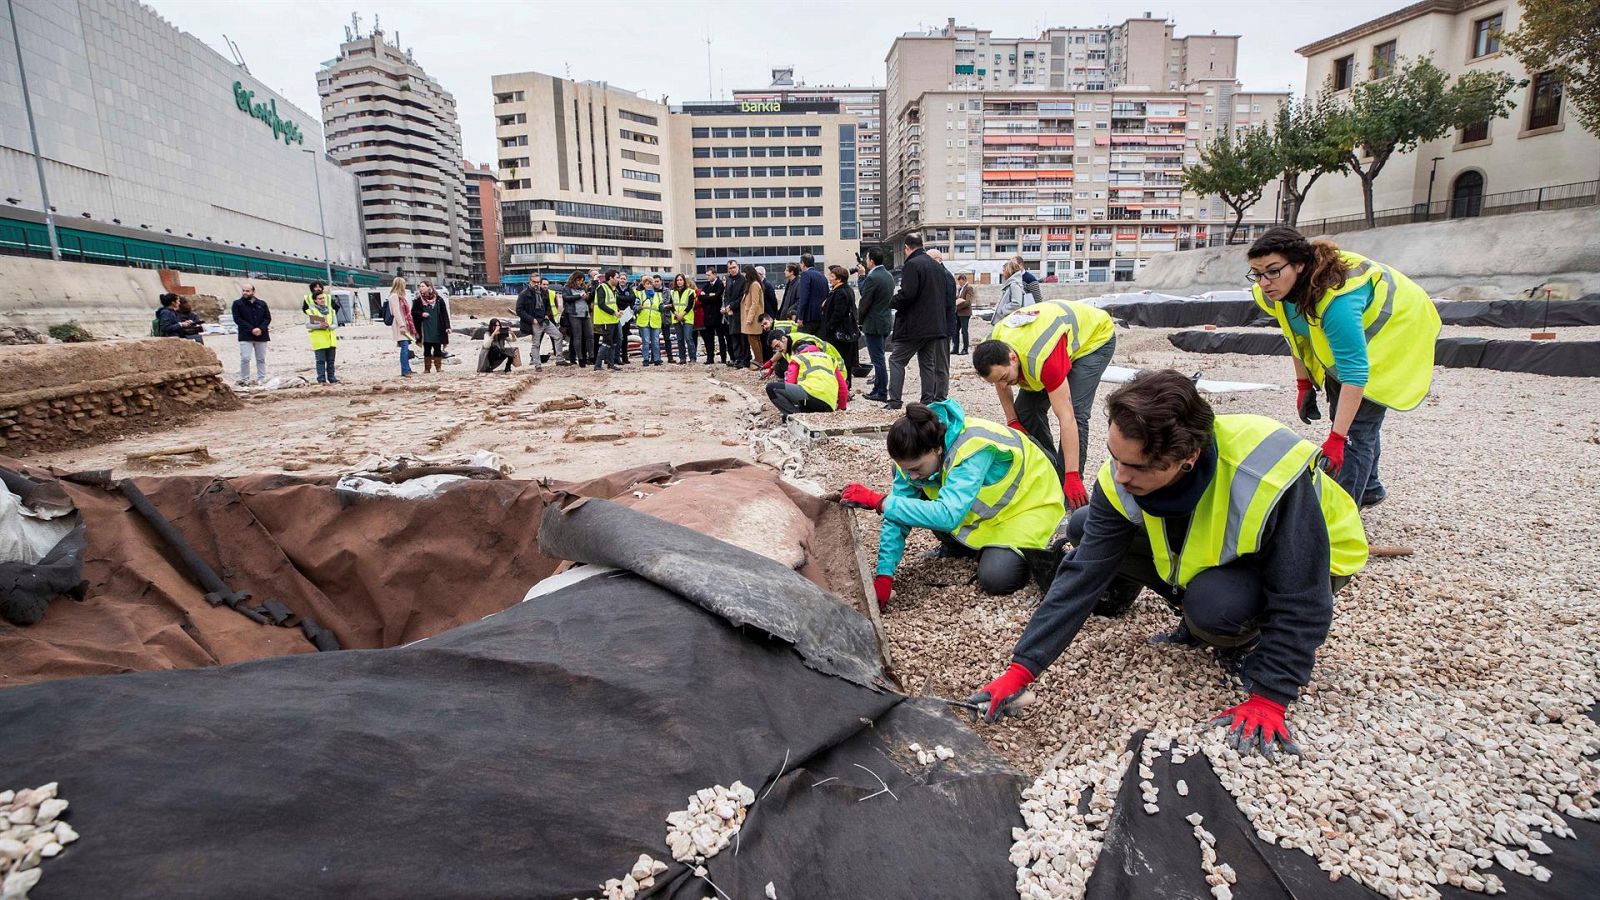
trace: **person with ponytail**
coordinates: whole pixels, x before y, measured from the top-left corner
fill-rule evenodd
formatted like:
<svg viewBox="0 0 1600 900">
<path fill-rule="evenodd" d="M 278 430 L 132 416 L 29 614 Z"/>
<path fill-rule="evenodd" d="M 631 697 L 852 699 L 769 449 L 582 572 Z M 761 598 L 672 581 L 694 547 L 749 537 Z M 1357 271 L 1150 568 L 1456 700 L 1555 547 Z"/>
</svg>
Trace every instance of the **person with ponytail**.
<svg viewBox="0 0 1600 900">
<path fill-rule="evenodd" d="M 1333 622 L 1333 597 L 1367 561 L 1368 547 L 1356 503 L 1316 466 L 1317 448 L 1272 418 L 1254 415 L 1216 415 L 1188 377 L 1170 369 L 1142 371 L 1107 397 L 1107 462 L 1100 468 L 1090 505 L 1074 513 L 1066 529 L 1074 549 L 1061 563 L 1043 599 L 1014 648 L 1009 668 L 968 700 L 984 705 L 986 718 L 993 723 L 1070 644 L 1111 592 L 1131 604 L 1144 587 L 1159 594 L 1179 620 L 1174 630 L 1153 636 L 1153 644 L 1212 649 L 1218 662 L 1238 676 L 1250 696 L 1212 719 L 1229 728 L 1229 743 L 1242 752 L 1298 751 L 1284 716 L 1312 675 L 1316 655 Z"/>
<path fill-rule="evenodd" d="M 1293 228 L 1276 225 L 1250 245 L 1248 278 L 1255 302 L 1277 321 L 1289 346 L 1295 369 L 1297 414 L 1304 424 L 1322 418 L 1317 402 L 1318 385 L 1327 391 L 1331 419 L 1329 435 L 1320 447 L 1324 467 L 1363 509 L 1384 501 L 1387 492 L 1379 476 L 1380 430 L 1387 410 L 1412 410 L 1426 397 L 1431 385 L 1435 341 L 1442 325 L 1435 305 L 1424 290 L 1394 268 L 1343 250 L 1327 240 L 1310 241 Z"/>
<path fill-rule="evenodd" d="M 1049 583 L 1060 555 L 1047 549 L 1066 511 L 1052 463 L 1037 443 L 1015 428 L 967 416 L 957 401 L 948 399 L 927 405 L 912 403 L 890 429 L 887 448 L 894 465 L 893 485 L 888 496 L 856 483 L 845 486 L 840 499 L 843 504 L 882 513 L 874 590 L 881 609 L 887 605 L 910 528 L 930 528 L 940 540 L 940 547 L 928 554 L 935 557 L 976 557 L 978 585 L 990 595 L 1010 594 L 1024 587 L 1031 575 L 1042 591 Z"/>
</svg>

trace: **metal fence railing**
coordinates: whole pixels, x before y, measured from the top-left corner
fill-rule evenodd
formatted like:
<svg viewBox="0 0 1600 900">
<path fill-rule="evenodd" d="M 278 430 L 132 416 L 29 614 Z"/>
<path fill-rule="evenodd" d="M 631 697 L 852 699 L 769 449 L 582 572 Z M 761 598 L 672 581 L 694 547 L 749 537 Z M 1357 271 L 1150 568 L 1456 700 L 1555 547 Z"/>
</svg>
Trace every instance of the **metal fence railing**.
<svg viewBox="0 0 1600 900">
<path fill-rule="evenodd" d="M 1457 198 L 1448 198 L 1412 206 L 1374 211 L 1374 227 L 1433 221 L 1595 205 L 1600 187 L 1600 181 L 1592 180 L 1517 191 Z M 1368 225 L 1364 214 L 1300 221 L 1296 227 L 1305 234 L 1331 234 L 1366 229 Z"/>
</svg>

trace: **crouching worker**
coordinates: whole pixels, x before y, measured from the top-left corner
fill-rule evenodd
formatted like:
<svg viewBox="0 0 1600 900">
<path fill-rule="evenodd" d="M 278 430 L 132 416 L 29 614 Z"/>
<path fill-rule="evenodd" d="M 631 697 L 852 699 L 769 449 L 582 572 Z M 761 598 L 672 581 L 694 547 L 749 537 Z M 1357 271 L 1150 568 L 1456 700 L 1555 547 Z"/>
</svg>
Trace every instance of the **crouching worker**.
<svg viewBox="0 0 1600 900">
<path fill-rule="evenodd" d="M 1108 396 L 1108 462 L 1101 468 L 1090 505 L 1074 517 L 1078 539 L 1016 646 L 1009 669 L 970 699 L 985 704 L 990 722 L 1066 649 L 1107 591 L 1153 589 L 1182 619 L 1173 632 L 1153 637 L 1156 642 L 1218 648 L 1218 660 L 1237 672 L 1250 697 L 1212 720 L 1230 727 L 1230 743 L 1241 751 L 1283 749 L 1298 753 L 1285 719 L 1287 708 L 1311 677 L 1316 652 L 1327 636 L 1333 612 L 1333 596 L 1367 560 L 1367 543 L 1354 501 L 1316 465 L 1318 448 L 1271 419 L 1252 415 L 1216 415 L 1188 378 L 1172 370 L 1144 371 Z"/>
<path fill-rule="evenodd" d="M 887 604 L 909 530 L 917 526 L 935 531 L 941 546 L 929 555 L 977 557 L 979 587 L 991 595 L 1010 594 L 1022 588 L 1031 576 L 1042 590 L 1049 585 L 1059 555 L 1047 549 L 1066 512 L 1052 462 L 1035 442 L 1016 429 L 967 416 L 957 401 L 947 399 L 928 405 L 910 404 L 888 433 L 888 452 L 895 465 L 893 487 L 887 497 L 857 483 L 846 486 L 840 499 L 847 505 L 872 509 L 882 514 L 874 589 L 880 608 Z"/>
<path fill-rule="evenodd" d="M 786 421 L 789 416 L 799 412 L 831 412 L 845 409 L 848 397 L 845 377 L 842 369 L 832 356 L 816 343 L 794 340 L 788 334 L 773 339 L 774 360 L 786 364 L 784 380 L 767 383 L 767 395 Z"/>
</svg>

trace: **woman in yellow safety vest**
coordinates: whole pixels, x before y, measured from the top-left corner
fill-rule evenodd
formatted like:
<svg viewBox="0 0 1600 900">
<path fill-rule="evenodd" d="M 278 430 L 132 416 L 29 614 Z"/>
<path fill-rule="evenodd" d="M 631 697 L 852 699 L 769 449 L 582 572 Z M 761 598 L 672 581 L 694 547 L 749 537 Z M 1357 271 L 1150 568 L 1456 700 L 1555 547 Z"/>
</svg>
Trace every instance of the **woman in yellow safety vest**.
<svg viewBox="0 0 1600 900">
<path fill-rule="evenodd" d="M 1145 371 L 1107 397 L 1108 461 L 1102 466 L 1090 506 L 1073 514 L 1067 534 L 1077 547 L 1061 564 L 1044 599 L 1016 645 L 1009 669 L 970 699 L 985 704 L 990 722 L 1068 647 L 1090 614 L 1110 603 L 1125 611 L 1145 586 L 1160 594 L 1182 619 L 1174 631 L 1154 637 L 1155 643 L 1213 647 L 1219 662 L 1239 676 L 1251 696 L 1243 703 L 1226 710 L 1212 721 L 1231 726 L 1229 742 L 1242 752 L 1258 748 L 1269 755 L 1276 744 L 1297 753 L 1284 716 L 1310 678 L 1317 652 L 1332 623 L 1333 596 L 1367 561 L 1368 547 L 1355 503 L 1316 465 L 1317 447 L 1270 418 L 1253 415 L 1216 415 L 1188 377 L 1170 369 Z"/>
<path fill-rule="evenodd" d="M 640 279 L 639 286 L 635 293 L 635 317 L 640 336 L 641 347 L 640 354 L 642 366 L 661 365 L 661 335 L 663 319 L 664 292 L 657 290 L 654 278 L 647 276 Z"/>
<path fill-rule="evenodd" d="M 1048 584 L 1059 556 L 1047 549 L 1066 511 L 1052 464 L 1039 445 L 1017 429 L 967 416 L 959 403 L 948 399 L 929 404 L 911 403 L 888 434 L 888 452 L 894 463 L 893 487 L 887 496 L 855 483 L 845 486 L 840 499 L 846 505 L 872 509 L 882 514 L 874 588 L 880 608 L 886 606 L 911 527 L 930 528 L 941 542 L 927 557 L 976 557 L 978 584 L 990 595 L 1010 594 L 1022 588 L 1031 575 L 1042 591 Z"/>
<path fill-rule="evenodd" d="M 599 372 L 603 360 L 608 370 L 617 371 L 620 357 L 619 301 L 617 287 L 622 277 L 616 269 L 605 271 L 603 278 L 595 282 L 590 297 L 590 303 L 595 340 L 594 370 Z"/>
<path fill-rule="evenodd" d="M 307 317 L 307 327 L 311 346 L 314 353 L 318 384 L 339 384 L 335 371 L 335 362 L 337 339 L 335 318 L 336 314 L 331 295 L 322 281 L 314 281 L 309 284 L 310 293 L 303 298 L 303 307 Z"/>
<path fill-rule="evenodd" d="M 785 361 L 785 375 L 782 380 L 769 382 L 767 386 L 768 398 L 780 412 L 784 421 L 791 415 L 801 412 L 831 412 L 845 409 L 848 396 L 842 369 L 833 357 L 816 344 L 796 342 L 791 343 L 786 336 L 781 343 L 774 342 L 775 351 L 783 354 Z"/>
<path fill-rule="evenodd" d="M 1109 315 L 1098 308 L 1072 301 L 1052 300 L 1019 308 L 996 323 L 989 339 L 974 347 L 972 359 L 976 372 L 995 387 L 1007 423 L 1035 437 L 1052 455 L 1068 505 L 1076 510 L 1089 502 L 1082 478 L 1088 446 L 1088 424 L 1099 382 L 1115 351 L 1115 327 Z M 1059 446 L 1054 440 L 1046 412 L 1053 411 L 1062 431 Z"/>
<path fill-rule="evenodd" d="M 1248 249 L 1252 294 L 1257 304 L 1277 321 L 1290 347 L 1296 375 L 1298 415 L 1305 424 L 1322 417 L 1317 405 L 1317 384 L 1326 388 L 1332 421 L 1330 431 L 1321 448 L 1326 468 L 1363 509 L 1383 501 L 1387 493 L 1379 477 L 1380 431 L 1387 410 L 1412 410 L 1427 396 L 1431 383 L 1435 344 L 1442 323 L 1429 294 L 1401 273 L 1385 265 L 1342 250 L 1328 240 L 1310 241 L 1292 227 L 1276 226 L 1264 233 Z"/>
<path fill-rule="evenodd" d="M 697 292 L 689 282 L 686 276 L 680 273 L 673 278 L 671 293 L 673 311 L 673 325 L 679 336 L 679 350 L 677 354 L 677 362 L 681 365 L 695 362 L 697 358 L 697 349 L 695 345 L 696 311 Z"/>
</svg>

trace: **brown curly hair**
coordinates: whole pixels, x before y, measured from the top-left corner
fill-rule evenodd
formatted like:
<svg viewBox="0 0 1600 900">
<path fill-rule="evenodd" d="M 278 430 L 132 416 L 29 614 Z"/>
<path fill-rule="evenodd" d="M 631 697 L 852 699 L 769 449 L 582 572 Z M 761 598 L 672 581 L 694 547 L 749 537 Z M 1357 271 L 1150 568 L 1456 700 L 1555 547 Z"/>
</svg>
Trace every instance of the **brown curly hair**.
<svg viewBox="0 0 1600 900">
<path fill-rule="evenodd" d="M 1282 255 L 1289 263 L 1303 266 L 1299 277 L 1284 301 L 1293 304 L 1307 322 L 1314 322 L 1317 303 L 1329 291 L 1337 288 L 1348 278 L 1348 269 L 1341 257 L 1337 245 L 1327 240 L 1310 241 L 1295 229 L 1287 226 L 1274 226 L 1261 235 L 1248 249 L 1247 258 L 1254 260 L 1275 253 Z"/>
<path fill-rule="evenodd" d="M 1172 369 L 1139 371 L 1135 377 L 1112 392 L 1105 402 L 1108 422 L 1115 425 L 1125 438 L 1142 442 L 1145 455 L 1150 462 L 1168 464 L 1182 460 L 1209 445 L 1213 439 L 1215 414 L 1209 403 L 1199 394 L 1192 379 Z"/>
</svg>

